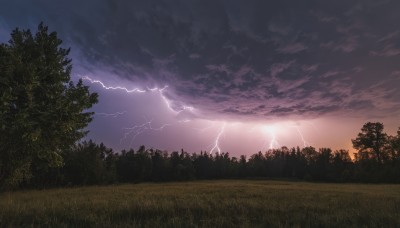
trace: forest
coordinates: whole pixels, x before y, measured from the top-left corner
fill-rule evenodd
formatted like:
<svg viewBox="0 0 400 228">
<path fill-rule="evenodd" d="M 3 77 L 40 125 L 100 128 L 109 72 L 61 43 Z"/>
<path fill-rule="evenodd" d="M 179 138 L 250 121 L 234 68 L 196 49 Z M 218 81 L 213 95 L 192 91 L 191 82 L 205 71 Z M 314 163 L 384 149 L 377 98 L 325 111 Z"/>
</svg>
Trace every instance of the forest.
<svg viewBox="0 0 400 228">
<path fill-rule="evenodd" d="M 135 150 L 124 150 L 116 152 L 102 144 L 97 144 L 91 141 L 87 141 L 76 144 L 63 153 L 64 166 L 57 168 L 45 168 L 35 164 L 33 168 L 32 179 L 22 184 L 27 187 L 67 186 L 74 185 L 94 185 L 118 183 L 159 182 L 216 179 L 278 179 L 323 182 L 355 182 L 378 183 L 400 183 L 400 128 L 396 136 L 389 136 L 383 132 L 383 123 L 369 123 L 365 124 L 356 138 L 352 140 L 354 148 L 359 149 L 352 160 L 348 150 L 338 150 L 334 151 L 329 148 L 316 149 L 312 147 L 297 148 L 289 148 L 285 147 L 256 153 L 249 156 L 231 157 L 229 153 L 211 154 L 202 151 L 198 153 L 190 153 L 183 150 L 170 152 L 153 149 L 147 149 L 143 146 Z"/>
</svg>

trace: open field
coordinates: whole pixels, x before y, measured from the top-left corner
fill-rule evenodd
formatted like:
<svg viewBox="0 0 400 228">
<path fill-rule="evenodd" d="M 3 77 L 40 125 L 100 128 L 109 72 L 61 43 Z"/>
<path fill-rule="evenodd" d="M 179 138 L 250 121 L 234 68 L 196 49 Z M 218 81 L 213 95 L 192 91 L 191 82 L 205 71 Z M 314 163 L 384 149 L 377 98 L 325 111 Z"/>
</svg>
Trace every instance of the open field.
<svg viewBox="0 0 400 228">
<path fill-rule="evenodd" d="M 130 227 L 134 226 L 155 227 L 254 227 L 277 226 L 330 226 L 334 227 L 349 226 L 390 227 L 400 226 L 400 185 L 333 184 L 323 184 L 298 182 L 235 180 L 226 180 L 222 181 L 204 181 L 155 184 L 151 183 L 127 185 L 82 187 L 66 189 L 36 190 L 1 193 L 0 198 L 0 227 L 54 226 L 59 227 Z"/>
</svg>

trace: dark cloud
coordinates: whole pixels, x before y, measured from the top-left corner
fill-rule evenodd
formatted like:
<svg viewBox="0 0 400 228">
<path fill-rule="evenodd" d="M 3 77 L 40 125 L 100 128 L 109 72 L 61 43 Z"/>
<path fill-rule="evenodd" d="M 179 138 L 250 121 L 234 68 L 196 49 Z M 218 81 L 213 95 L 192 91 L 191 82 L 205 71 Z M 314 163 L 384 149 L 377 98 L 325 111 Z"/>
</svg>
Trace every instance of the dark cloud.
<svg viewBox="0 0 400 228">
<path fill-rule="evenodd" d="M 226 115 L 258 119 L 273 118 L 310 118 L 326 115 L 369 115 L 398 113 L 400 109 L 400 94 L 395 88 L 400 86 L 399 70 L 400 50 L 399 41 L 400 1 L 363 1 L 359 0 L 322 2 L 312 0 L 304 1 L 207 1 L 186 0 L 112 1 L 29 1 L 17 0 L 3 4 L 0 10 L 0 36 L 4 36 L 4 30 L 18 26 L 33 28 L 39 21 L 43 21 L 59 32 L 61 37 L 73 48 L 75 67 L 92 72 L 99 71 L 149 87 L 168 85 L 170 90 L 164 94 L 176 102 L 194 106 L 208 116 Z"/>
<path fill-rule="evenodd" d="M 282 53 L 287 54 L 292 54 L 300 52 L 307 49 L 307 48 L 308 47 L 301 43 L 294 43 L 278 48 L 277 50 Z"/>
</svg>

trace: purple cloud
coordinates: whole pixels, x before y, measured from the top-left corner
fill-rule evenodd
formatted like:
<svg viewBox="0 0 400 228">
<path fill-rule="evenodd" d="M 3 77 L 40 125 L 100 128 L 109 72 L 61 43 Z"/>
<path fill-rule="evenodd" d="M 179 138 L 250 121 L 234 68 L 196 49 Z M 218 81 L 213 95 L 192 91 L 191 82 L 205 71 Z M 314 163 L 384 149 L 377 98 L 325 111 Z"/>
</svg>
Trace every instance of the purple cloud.
<svg viewBox="0 0 400 228">
<path fill-rule="evenodd" d="M 293 54 L 306 50 L 308 47 L 301 43 L 294 43 L 278 48 L 277 51 L 286 54 Z"/>
</svg>

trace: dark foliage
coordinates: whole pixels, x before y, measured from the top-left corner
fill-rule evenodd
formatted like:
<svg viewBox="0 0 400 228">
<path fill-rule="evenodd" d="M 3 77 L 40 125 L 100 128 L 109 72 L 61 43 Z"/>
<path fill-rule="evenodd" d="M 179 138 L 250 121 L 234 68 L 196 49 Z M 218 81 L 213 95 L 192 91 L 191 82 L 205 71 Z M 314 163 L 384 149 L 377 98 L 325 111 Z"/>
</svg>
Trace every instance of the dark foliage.
<svg viewBox="0 0 400 228">
<path fill-rule="evenodd" d="M 48 32 L 48 28 L 41 23 L 35 35 L 29 30 L 22 30 L 16 29 L 12 32 L 10 41 L 5 44 L 0 44 L 0 188 L 10 188 L 19 186 L 23 182 L 29 181 L 36 172 L 35 178 L 44 180 L 48 177 L 39 176 L 44 172 L 52 172 L 54 168 L 63 166 L 62 153 L 77 141 L 86 135 L 84 129 L 91 120 L 93 112 L 83 112 L 97 102 L 97 94 L 90 92 L 80 79 L 76 84 L 69 79 L 72 67 L 71 61 L 68 57 L 69 50 L 61 47 L 62 42 L 57 36 L 57 32 Z M 58 172 L 56 168 L 53 172 Z M 51 173 L 57 177 L 56 173 Z"/>
<path fill-rule="evenodd" d="M 321 148 L 317 150 L 312 147 L 298 148 L 291 148 L 283 147 L 279 149 L 269 150 L 265 153 L 259 152 L 252 155 L 247 160 L 244 155 L 239 158 L 231 157 L 228 152 L 214 155 L 204 152 L 190 154 L 182 150 L 170 153 L 153 149 L 146 149 L 143 145 L 137 150 L 122 151 L 117 154 L 102 144 L 98 145 L 91 141 L 78 144 L 63 153 L 63 158 L 65 162 L 65 166 L 61 168 L 41 169 L 40 164 L 35 168 L 34 177 L 26 186 L 40 186 L 81 185 L 118 183 L 134 183 L 148 181 L 158 182 L 209 179 L 254 178 L 286 179 L 325 182 L 371 182 L 400 183 L 400 162 L 399 151 L 400 139 L 400 129 L 396 136 L 387 136 L 378 144 L 386 146 L 380 149 L 381 159 L 373 149 L 367 150 L 372 154 L 367 156 L 363 154 L 368 146 L 377 144 L 369 142 L 365 135 L 372 135 L 376 132 L 376 128 L 366 129 L 366 126 L 371 126 L 378 123 L 367 123 L 363 128 L 357 139 L 353 140 L 360 150 L 352 161 L 348 150 L 341 150 L 333 151 L 328 148 Z M 366 146 L 359 146 L 363 139 Z M 380 128 L 383 135 L 383 124 Z M 371 136 L 372 141 L 377 137 Z"/>
</svg>

